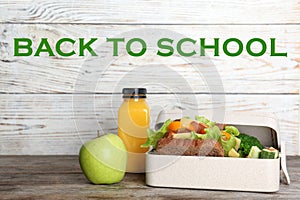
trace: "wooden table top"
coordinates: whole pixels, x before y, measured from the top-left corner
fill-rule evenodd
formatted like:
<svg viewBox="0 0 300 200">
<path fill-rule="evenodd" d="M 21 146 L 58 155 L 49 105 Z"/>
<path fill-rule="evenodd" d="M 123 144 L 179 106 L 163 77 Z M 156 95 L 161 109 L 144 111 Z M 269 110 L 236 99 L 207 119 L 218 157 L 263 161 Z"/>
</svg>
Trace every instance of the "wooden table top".
<svg viewBox="0 0 300 200">
<path fill-rule="evenodd" d="M 300 197 L 300 157 L 287 157 L 287 163 L 292 185 L 280 185 L 280 191 L 276 193 L 265 193 L 243 192 L 184 189 L 160 188 L 150 187 L 145 185 L 145 174 L 127 174 L 121 183 L 110 185 L 94 185 L 89 183 L 84 176 L 81 171 L 78 160 L 78 156 L 0 156 L 0 199 L 144 199 L 189 199 L 224 198 L 269 199 L 274 198 L 295 199 Z"/>
</svg>

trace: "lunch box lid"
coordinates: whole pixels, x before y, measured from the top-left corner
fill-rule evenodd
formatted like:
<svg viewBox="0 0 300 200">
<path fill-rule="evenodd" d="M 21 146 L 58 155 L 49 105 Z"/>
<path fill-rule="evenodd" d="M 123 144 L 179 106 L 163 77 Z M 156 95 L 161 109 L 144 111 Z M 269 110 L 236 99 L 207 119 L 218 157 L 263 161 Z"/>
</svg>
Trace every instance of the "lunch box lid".
<svg viewBox="0 0 300 200">
<path fill-rule="evenodd" d="M 262 127 L 269 128 L 272 130 L 265 133 L 271 133 L 271 135 L 269 134 L 264 135 L 261 139 L 263 144 L 266 143 L 273 144 L 273 147 L 278 148 L 280 154 L 281 176 L 283 182 L 290 185 L 290 179 L 287 171 L 286 164 L 285 143 L 281 142 L 280 137 L 280 132 L 278 122 L 276 119 L 276 116 L 270 113 L 254 112 L 240 112 L 236 111 L 232 112 L 227 112 L 216 110 L 193 110 L 177 108 L 175 108 L 160 111 L 156 119 L 155 124 L 155 129 L 158 130 L 167 119 L 179 119 L 183 117 L 193 117 L 197 115 L 204 116 L 209 119 L 218 123 L 223 123 L 228 125 L 233 124 L 239 128 L 238 125 L 247 126 L 252 129 L 256 127 Z M 254 136 L 259 136 L 254 134 L 250 134 Z"/>
</svg>

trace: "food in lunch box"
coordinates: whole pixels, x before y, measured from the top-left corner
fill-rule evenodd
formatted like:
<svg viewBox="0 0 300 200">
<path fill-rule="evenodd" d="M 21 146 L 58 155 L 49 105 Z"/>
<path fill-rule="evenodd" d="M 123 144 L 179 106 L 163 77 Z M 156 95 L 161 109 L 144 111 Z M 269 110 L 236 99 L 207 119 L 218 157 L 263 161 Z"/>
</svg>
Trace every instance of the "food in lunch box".
<svg viewBox="0 0 300 200">
<path fill-rule="evenodd" d="M 159 154 L 170 155 L 177 155 L 198 156 L 213 156 L 224 157 L 224 151 L 221 145 L 217 140 L 211 139 L 204 139 L 206 140 L 198 139 L 187 139 L 167 137 L 168 138 L 163 138 L 158 141 L 158 144 L 156 150 Z"/>
<path fill-rule="evenodd" d="M 167 155 L 203 156 L 228 157 L 268 158 L 278 158 L 278 150 L 272 147 L 268 148 L 264 147 L 257 138 L 240 132 L 235 126 L 215 123 L 202 116 L 196 116 L 194 120 L 188 117 L 184 117 L 180 119 L 173 120 L 169 119 L 163 124 L 159 130 L 155 131 L 151 129 L 147 129 L 148 138 L 145 144 L 140 146 L 145 148 L 152 146 L 153 150 L 158 154 Z"/>
<path fill-rule="evenodd" d="M 259 158 L 260 157 L 261 149 L 256 146 L 252 146 L 248 155 L 248 158 Z"/>
<path fill-rule="evenodd" d="M 274 159 L 278 158 L 279 155 L 279 151 L 276 149 L 272 147 L 268 147 L 270 148 L 266 148 L 262 149 L 262 150 L 260 154 L 260 158 L 269 159 Z"/>
<path fill-rule="evenodd" d="M 262 144 L 260 142 L 256 137 L 250 136 L 246 134 L 240 134 L 238 137 L 241 141 L 240 147 L 238 152 L 240 153 L 241 157 L 243 157 L 247 156 L 250 152 L 251 148 L 254 146 L 258 147 L 260 150 L 264 148 Z"/>
</svg>

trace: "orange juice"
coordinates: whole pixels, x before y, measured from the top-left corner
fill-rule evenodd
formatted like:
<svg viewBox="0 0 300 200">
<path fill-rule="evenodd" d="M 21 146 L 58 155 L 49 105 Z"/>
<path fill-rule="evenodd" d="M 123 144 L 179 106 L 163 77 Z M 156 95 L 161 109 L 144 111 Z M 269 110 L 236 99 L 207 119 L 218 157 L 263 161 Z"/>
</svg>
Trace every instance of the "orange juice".
<svg viewBox="0 0 300 200">
<path fill-rule="evenodd" d="M 149 150 L 146 148 L 141 148 L 140 145 L 145 143 L 147 139 L 147 128 L 149 128 L 150 120 L 150 115 L 149 108 L 146 102 L 146 94 L 147 92 L 145 88 L 123 88 L 123 102 L 119 109 L 118 116 L 118 134 L 123 141 L 127 149 L 128 155 L 127 167 L 126 171 L 136 173 L 145 172 L 145 153 Z"/>
</svg>

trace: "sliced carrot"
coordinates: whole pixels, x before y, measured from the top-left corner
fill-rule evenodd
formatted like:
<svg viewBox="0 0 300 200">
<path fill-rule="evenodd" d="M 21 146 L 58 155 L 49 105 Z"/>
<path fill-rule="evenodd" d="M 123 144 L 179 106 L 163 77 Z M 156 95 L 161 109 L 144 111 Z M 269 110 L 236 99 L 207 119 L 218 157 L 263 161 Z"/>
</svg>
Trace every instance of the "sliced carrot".
<svg viewBox="0 0 300 200">
<path fill-rule="evenodd" d="M 228 140 L 229 140 L 231 136 L 230 134 L 224 131 L 222 131 L 222 135 L 226 137 L 223 139 Z"/>
<path fill-rule="evenodd" d="M 176 132 L 176 129 L 177 131 L 180 127 L 181 129 L 181 121 L 173 121 L 173 122 L 169 124 L 168 129 L 169 131 Z"/>
</svg>

